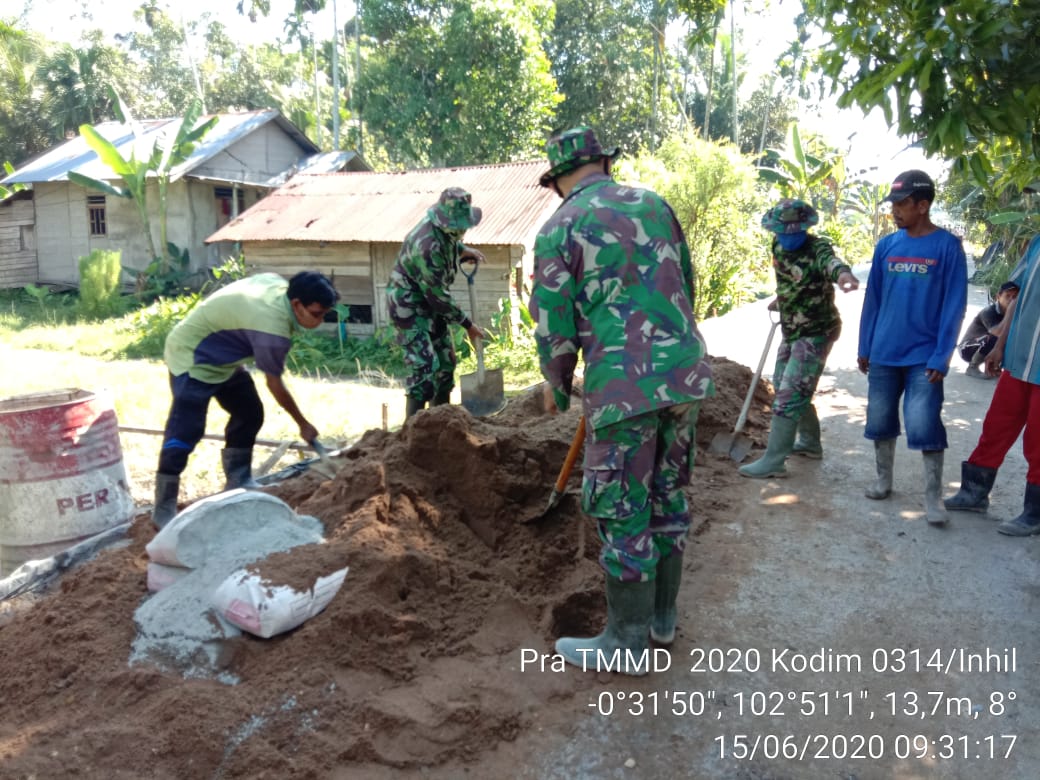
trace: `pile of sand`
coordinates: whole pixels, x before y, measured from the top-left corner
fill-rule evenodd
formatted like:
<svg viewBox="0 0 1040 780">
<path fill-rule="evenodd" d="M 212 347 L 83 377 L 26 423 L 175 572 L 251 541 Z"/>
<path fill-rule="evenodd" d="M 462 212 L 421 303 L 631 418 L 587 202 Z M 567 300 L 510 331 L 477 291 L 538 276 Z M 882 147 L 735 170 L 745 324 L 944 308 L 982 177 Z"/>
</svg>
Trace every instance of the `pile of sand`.
<svg viewBox="0 0 1040 780">
<path fill-rule="evenodd" d="M 418 767 L 477 760 L 498 743 L 533 727 L 549 706 L 570 706 L 578 675 L 526 675 L 517 669 L 520 647 L 548 653 L 559 633 L 596 633 L 605 612 L 595 527 L 577 505 L 578 468 L 569 493 L 550 515 L 539 519 L 576 427 L 580 409 L 549 416 L 540 409 L 540 392 L 516 398 L 494 418 L 476 420 L 459 407 L 444 406 L 417 415 L 398 432 L 371 431 L 346 453 L 333 481 L 307 474 L 268 489 L 299 512 L 322 520 L 327 542 L 274 554 L 254 567 L 272 582 L 309 584 L 316 576 L 349 565 L 349 577 L 326 611 L 291 632 L 268 640 L 244 637 L 231 640 L 221 660 L 237 685 L 183 678 L 146 665 L 128 663 L 135 634 L 133 614 L 145 596 L 146 545 L 154 533 L 146 516 L 136 519 L 127 548 L 108 551 L 66 576 L 53 592 L 0 629 L 0 699 L 5 711 L 0 731 L 0 760 L 6 777 L 330 777 L 334 768 Z M 747 368 L 724 360 L 714 360 L 718 395 L 704 404 L 697 432 L 701 451 L 717 432 L 732 429 L 751 375 Z M 726 508 L 724 486 L 737 478 L 730 460 L 701 454 L 689 493 L 699 532 Z M 770 390 L 759 388 L 746 431 L 762 440 Z"/>
</svg>

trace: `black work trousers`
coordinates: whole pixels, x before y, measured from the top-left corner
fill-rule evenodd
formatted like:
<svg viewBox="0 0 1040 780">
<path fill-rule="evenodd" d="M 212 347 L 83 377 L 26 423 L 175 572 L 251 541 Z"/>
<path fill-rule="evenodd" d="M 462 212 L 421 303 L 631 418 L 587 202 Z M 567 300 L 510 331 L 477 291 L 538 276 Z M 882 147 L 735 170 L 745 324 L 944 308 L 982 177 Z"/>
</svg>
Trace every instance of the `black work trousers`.
<svg viewBox="0 0 1040 780">
<path fill-rule="evenodd" d="M 240 368 L 224 383 L 212 384 L 194 379 L 187 373 L 177 376 L 170 375 L 170 383 L 173 399 L 165 428 L 158 469 L 159 473 L 176 476 L 184 472 L 188 457 L 205 434 L 206 420 L 210 399 L 214 397 L 230 417 L 225 428 L 225 446 L 229 448 L 252 448 L 264 421 L 263 406 L 251 376 L 245 369 Z"/>
</svg>

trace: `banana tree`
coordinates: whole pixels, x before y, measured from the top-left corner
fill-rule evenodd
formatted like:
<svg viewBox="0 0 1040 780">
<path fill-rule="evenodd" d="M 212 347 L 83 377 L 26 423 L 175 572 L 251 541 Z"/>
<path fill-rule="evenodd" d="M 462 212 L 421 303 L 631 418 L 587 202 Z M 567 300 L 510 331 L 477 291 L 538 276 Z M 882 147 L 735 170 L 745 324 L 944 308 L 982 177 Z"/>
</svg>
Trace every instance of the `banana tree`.
<svg viewBox="0 0 1040 780">
<path fill-rule="evenodd" d="M 758 167 L 759 178 L 778 187 L 783 196 L 812 201 L 816 197 L 827 195 L 833 202 L 838 199 L 833 189 L 833 183 L 844 179 L 844 162 L 840 155 L 816 156 L 807 152 L 803 145 L 797 125 L 792 124 L 789 131 L 785 150 L 767 149 L 762 165 Z"/>
<path fill-rule="evenodd" d="M 8 187 L 0 184 L 0 201 L 4 200 L 14 193 L 26 189 L 25 185 L 21 183 L 16 183 Z M 7 175 L 13 174 L 15 170 L 14 166 L 9 161 L 5 161 L 2 166 Z"/>
<path fill-rule="evenodd" d="M 173 171 L 190 157 L 197 143 L 218 121 L 215 116 L 197 125 L 202 111 L 201 102 L 195 100 L 185 113 L 176 131 L 163 133 L 153 144 L 147 158 L 139 160 L 133 145 L 128 159 L 91 125 L 80 125 L 80 132 L 86 142 L 122 183 L 120 186 L 71 171 L 68 179 L 82 186 L 111 196 L 132 199 L 142 223 L 152 260 L 141 276 L 169 274 L 171 264 L 170 247 L 167 238 L 167 192 Z M 135 140 L 141 137 L 142 131 L 122 99 L 113 90 L 112 95 L 118 119 L 130 127 Z M 159 249 L 155 244 L 147 192 L 149 178 L 155 178 L 158 202 L 156 210 L 159 226 Z"/>
</svg>

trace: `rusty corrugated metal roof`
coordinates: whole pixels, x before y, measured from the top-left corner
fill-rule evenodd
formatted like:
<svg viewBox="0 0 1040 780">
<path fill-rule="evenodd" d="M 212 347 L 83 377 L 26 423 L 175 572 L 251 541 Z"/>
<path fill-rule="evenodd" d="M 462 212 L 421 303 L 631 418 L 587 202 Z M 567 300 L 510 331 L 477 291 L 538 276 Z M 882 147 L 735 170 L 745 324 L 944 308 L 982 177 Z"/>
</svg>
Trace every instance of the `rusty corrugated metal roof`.
<svg viewBox="0 0 1040 780">
<path fill-rule="evenodd" d="M 215 116 L 218 120 L 212 129 L 197 143 L 190 157 L 171 171 L 171 180 L 177 180 L 246 136 L 270 122 L 274 122 L 301 147 L 301 156 L 315 153 L 319 150 L 300 130 L 274 110 L 259 110 L 250 112 L 205 115 L 198 119 L 196 126 Z M 102 161 L 82 136 L 77 136 L 52 148 L 24 165 L 2 180 L 3 184 L 66 181 L 70 170 L 95 179 L 112 181 L 118 178 L 107 164 Z M 182 120 L 178 118 L 139 120 L 136 126 L 115 121 L 103 122 L 93 126 L 100 135 L 114 145 L 125 160 L 134 154 L 138 160 L 147 159 L 163 134 L 176 132 Z M 244 182 L 258 183 L 245 176 Z"/>
<path fill-rule="evenodd" d="M 473 194 L 473 204 L 483 210 L 482 222 L 464 235 L 469 244 L 529 245 L 539 227 L 561 203 L 554 191 L 540 186 L 537 179 L 548 167 L 544 160 L 519 163 L 421 170 L 391 173 L 357 172 L 296 176 L 205 240 L 209 243 L 220 241 L 401 242 L 447 187 L 459 186 Z"/>
</svg>

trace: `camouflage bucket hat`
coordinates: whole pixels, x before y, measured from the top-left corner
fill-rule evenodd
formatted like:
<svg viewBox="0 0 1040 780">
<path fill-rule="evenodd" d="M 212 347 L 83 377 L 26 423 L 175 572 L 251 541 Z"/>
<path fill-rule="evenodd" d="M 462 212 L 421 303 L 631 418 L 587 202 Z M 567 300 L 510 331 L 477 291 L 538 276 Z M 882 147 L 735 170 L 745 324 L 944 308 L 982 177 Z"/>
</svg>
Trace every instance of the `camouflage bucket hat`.
<svg viewBox="0 0 1040 780">
<path fill-rule="evenodd" d="M 571 129 L 549 139 L 546 148 L 550 169 L 540 177 L 539 184 L 547 188 L 556 178 L 572 171 L 584 164 L 605 158 L 616 159 L 620 153 L 619 147 L 604 150 L 591 128 L 583 126 Z"/>
<path fill-rule="evenodd" d="M 455 187 L 444 190 L 441 194 L 437 204 L 428 209 L 427 214 L 433 223 L 445 230 L 451 231 L 466 230 L 478 224 L 482 218 L 482 210 L 472 206 L 470 193 L 463 189 Z"/>
<path fill-rule="evenodd" d="M 817 211 L 809 204 L 803 201 L 795 199 L 785 199 L 766 212 L 761 219 L 761 226 L 765 229 L 778 234 L 788 234 L 802 232 L 815 225 L 820 221 Z"/>
</svg>

